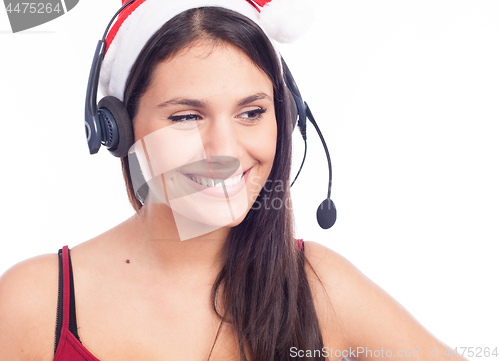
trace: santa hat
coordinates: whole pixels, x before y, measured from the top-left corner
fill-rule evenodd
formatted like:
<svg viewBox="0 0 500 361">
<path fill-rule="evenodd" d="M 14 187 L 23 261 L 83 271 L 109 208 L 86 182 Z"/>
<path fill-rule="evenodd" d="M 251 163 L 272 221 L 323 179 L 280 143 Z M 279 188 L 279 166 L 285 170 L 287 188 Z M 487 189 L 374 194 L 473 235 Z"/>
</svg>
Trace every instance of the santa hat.
<svg viewBox="0 0 500 361">
<path fill-rule="evenodd" d="M 150 38 L 168 21 L 177 15 L 189 9 L 210 6 L 220 7 L 235 11 L 249 18 L 262 28 L 279 54 L 276 42 L 287 43 L 292 42 L 302 35 L 312 22 L 312 9 L 306 5 L 307 0 L 136 0 L 121 12 L 117 20 L 109 32 L 106 39 L 106 51 L 100 72 L 99 91 L 103 96 L 111 95 L 123 101 L 125 86 L 130 71 L 141 50 Z M 128 1 L 122 0 L 124 4 Z"/>
</svg>

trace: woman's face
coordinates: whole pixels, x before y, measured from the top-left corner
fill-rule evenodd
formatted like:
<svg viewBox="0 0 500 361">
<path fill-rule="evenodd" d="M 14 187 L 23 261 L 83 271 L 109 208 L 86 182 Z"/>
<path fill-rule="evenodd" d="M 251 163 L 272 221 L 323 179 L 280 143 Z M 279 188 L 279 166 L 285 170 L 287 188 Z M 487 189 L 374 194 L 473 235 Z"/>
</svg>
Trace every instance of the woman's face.
<svg viewBox="0 0 500 361">
<path fill-rule="evenodd" d="M 252 63 L 249 57 L 238 48 L 230 44 L 215 45 L 209 42 L 199 42 L 156 67 L 149 87 L 141 99 L 134 122 L 135 144 L 132 150 L 137 154 L 142 172 L 150 188 L 147 203 L 163 204 L 172 208 L 181 239 L 187 239 L 223 227 L 233 227 L 242 221 L 264 185 L 271 171 L 275 154 L 277 135 L 277 128 L 273 97 L 273 84 L 267 75 Z"/>
</svg>

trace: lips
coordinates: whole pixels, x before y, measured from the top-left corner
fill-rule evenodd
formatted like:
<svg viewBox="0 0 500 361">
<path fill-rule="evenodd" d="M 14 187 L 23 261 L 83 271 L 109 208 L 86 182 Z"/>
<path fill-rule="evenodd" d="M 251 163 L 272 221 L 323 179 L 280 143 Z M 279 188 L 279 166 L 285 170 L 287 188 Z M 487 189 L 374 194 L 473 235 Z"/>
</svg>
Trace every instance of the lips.
<svg viewBox="0 0 500 361">
<path fill-rule="evenodd" d="M 227 172 L 222 172 L 224 173 L 214 171 L 210 174 L 183 174 L 187 177 L 198 184 L 210 187 L 222 187 L 222 184 L 229 186 L 237 184 L 242 178 L 251 168 L 250 168 L 245 171 L 240 173 L 235 174 L 230 177 L 229 178 Z"/>
<path fill-rule="evenodd" d="M 209 187 L 222 187 L 223 184 L 227 186 L 231 186 L 237 184 L 241 179 L 244 174 L 244 173 L 239 174 L 239 175 L 229 178 L 226 179 L 206 177 L 199 175 L 185 175 L 189 178 L 195 182 L 201 185 Z"/>
<path fill-rule="evenodd" d="M 214 177 L 213 178 L 195 174 L 184 174 L 187 180 L 187 183 L 193 187 L 197 191 L 207 195 L 222 198 L 230 197 L 240 192 L 244 188 L 250 172 L 252 168 L 249 168 L 244 172 L 230 178 L 223 179 Z"/>
<path fill-rule="evenodd" d="M 198 177 L 203 177 L 209 179 L 220 179 L 225 180 L 231 177 L 235 177 L 241 173 L 242 166 L 240 162 L 237 158 L 226 156 L 210 156 L 209 159 L 204 159 L 190 163 L 178 168 L 178 171 L 187 176 Z"/>
</svg>

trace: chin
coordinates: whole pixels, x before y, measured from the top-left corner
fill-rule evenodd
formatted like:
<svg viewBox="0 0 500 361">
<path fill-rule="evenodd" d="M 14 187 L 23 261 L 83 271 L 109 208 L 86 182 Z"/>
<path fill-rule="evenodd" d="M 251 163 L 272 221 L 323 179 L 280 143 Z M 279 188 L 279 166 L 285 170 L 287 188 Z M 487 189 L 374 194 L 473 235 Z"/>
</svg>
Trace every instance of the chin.
<svg viewBox="0 0 500 361">
<path fill-rule="evenodd" d="M 225 226 L 227 228 L 232 228 L 237 226 L 241 224 L 244 220 L 245 219 L 248 212 L 246 213 Z"/>
<path fill-rule="evenodd" d="M 188 239 L 204 235 L 222 228 L 231 228 L 241 224 L 250 210 L 253 203 L 251 198 L 259 196 L 256 188 L 255 190 L 256 183 L 248 182 L 244 188 L 238 193 L 226 198 L 215 197 L 199 192 L 190 193 L 186 192 L 178 192 L 182 187 L 172 182 L 163 183 L 160 177 L 156 177 L 156 179 L 149 181 L 151 195 L 158 203 L 162 203 L 168 206 L 171 210 L 173 214 L 177 228 L 182 239 Z M 167 190 L 167 196 L 165 200 L 164 188 Z"/>
</svg>

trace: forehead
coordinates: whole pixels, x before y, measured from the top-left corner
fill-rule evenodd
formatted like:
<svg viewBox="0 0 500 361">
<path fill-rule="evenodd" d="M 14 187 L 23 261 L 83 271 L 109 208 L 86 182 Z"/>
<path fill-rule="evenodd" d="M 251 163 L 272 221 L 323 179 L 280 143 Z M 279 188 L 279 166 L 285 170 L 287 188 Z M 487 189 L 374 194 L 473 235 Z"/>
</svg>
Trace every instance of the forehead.
<svg viewBox="0 0 500 361">
<path fill-rule="evenodd" d="M 254 64 L 250 58 L 239 48 L 228 43 L 198 42 L 182 50 L 172 57 L 158 64 L 154 70 L 148 92 L 159 97 L 174 96 L 195 96 L 199 98 L 206 98 L 227 93 L 244 96 L 248 93 L 266 92 L 272 97 L 273 83 L 264 71 Z"/>
</svg>

